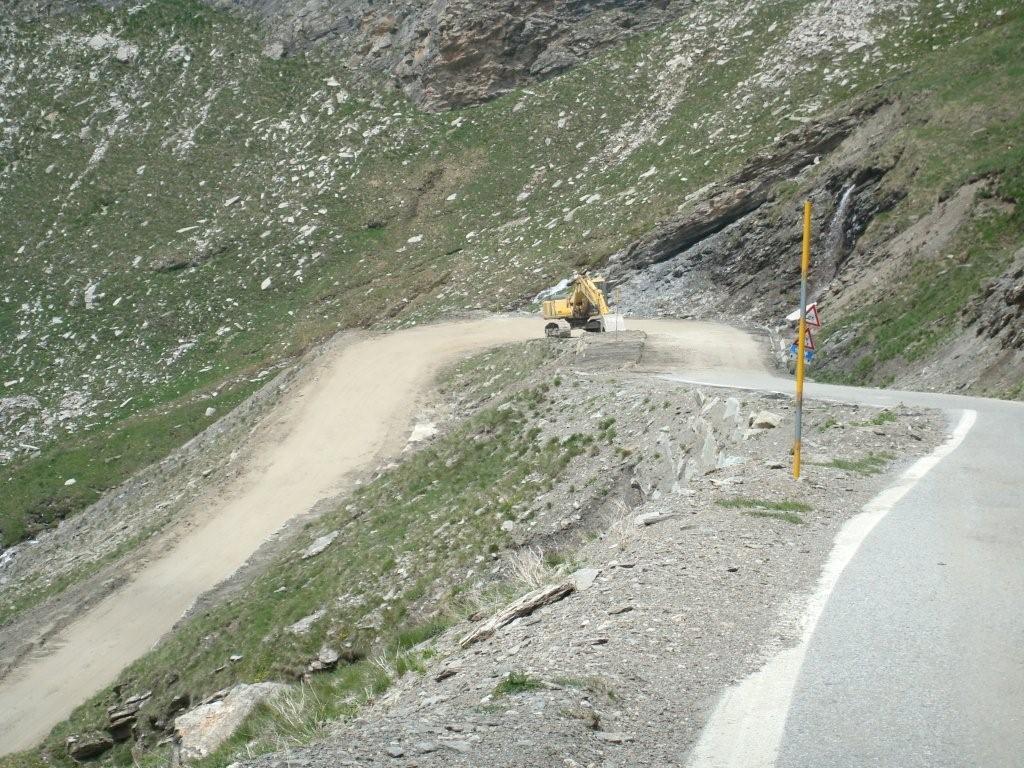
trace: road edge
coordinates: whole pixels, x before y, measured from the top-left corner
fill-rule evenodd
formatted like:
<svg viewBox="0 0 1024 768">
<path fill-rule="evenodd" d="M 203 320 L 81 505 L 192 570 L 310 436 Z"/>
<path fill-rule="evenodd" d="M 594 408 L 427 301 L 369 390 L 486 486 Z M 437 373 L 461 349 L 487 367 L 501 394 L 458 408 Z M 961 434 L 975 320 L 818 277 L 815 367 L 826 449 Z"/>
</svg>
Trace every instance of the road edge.
<svg viewBox="0 0 1024 768">
<path fill-rule="evenodd" d="M 809 644 L 829 598 L 843 572 L 873 529 L 917 483 L 945 458 L 958 448 L 976 422 L 977 411 L 968 409 L 960 412 L 960 416 L 948 439 L 929 454 L 919 459 L 902 473 L 895 483 L 872 498 L 857 515 L 846 522 L 838 533 L 815 590 L 809 597 L 799 620 L 800 639 L 797 644 L 778 653 L 761 668 L 725 691 L 719 700 L 686 763 L 688 768 L 772 768 L 776 763 L 792 698 Z"/>
</svg>

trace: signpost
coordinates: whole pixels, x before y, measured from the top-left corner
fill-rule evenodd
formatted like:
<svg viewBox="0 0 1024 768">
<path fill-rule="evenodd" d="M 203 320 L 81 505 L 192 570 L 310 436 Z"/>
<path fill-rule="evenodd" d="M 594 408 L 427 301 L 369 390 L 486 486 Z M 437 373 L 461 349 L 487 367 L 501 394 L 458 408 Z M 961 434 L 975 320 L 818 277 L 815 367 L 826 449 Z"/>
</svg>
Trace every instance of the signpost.
<svg viewBox="0 0 1024 768">
<path fill-rule="evenodd" d="M 796 363 L 796 403 L 795 436 L 793 452 L 793 477 L 799 480 L 801 464 L 802 411 L 806 338 L 811 336 L 808 326 L 807 284 L 810 256 L 811 222 L 812 203 L 807 200 L 804 205 L 803 232 L 803 242 L 801 264 L 800 313 L 798 331 L 798 351 Z M 817 322 L 817 311 L 814 307 L 814 318 Z M 810 347 L 813 351 L 813 338 Z"/>
</svg>

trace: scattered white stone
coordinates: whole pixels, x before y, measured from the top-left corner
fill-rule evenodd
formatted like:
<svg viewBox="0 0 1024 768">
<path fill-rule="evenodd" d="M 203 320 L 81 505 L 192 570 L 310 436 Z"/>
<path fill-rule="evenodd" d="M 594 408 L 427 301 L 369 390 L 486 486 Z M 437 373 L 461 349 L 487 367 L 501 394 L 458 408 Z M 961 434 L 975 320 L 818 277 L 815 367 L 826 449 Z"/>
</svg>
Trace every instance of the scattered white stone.
<svg viewBox="0 0 1024 768">
<path fill-rule="evenodd" d="M 130 63 L 134 61 L 138 54 L 138 48 L 133 45 L 125 43 L 118 44 L 114 57 L 117 61 L 124 64 Z"/>
<path fill-rule="evenodd" d="M 272 281 L 272 277 L 266 277 L 262 282 L 260 286 L 261 290 L 267 290 L 271 285 Z"/>
<path fill-rule="evenodd" d="M 240 200 L 240 196 L 233 196 L 226 200 L 223 207 L 229 207 Z"/>
<path fill-rule="evenodd" d="M 286 627 L 286 631 L 291 634 L 299 636 L 307 634 L 311 629 L 313 625 L 326 615 L 326 609 L 320 609 Z"/>
<path fill-rule="evenodd" d="M 751 415 L 749 421 L 749 427 L 752 429 L 770 429 L 777 428 L 781 423 L 782 417 L 769 411 L 761 411 Z"/>
<path fill-rule="evenodd" d="M 418 234 L 408 238 L 407 243 L 409 244 L 413 244 L 421 242 L 424 238 L 423 234 Z"/>
<path fill-rule="evenodd" d="M 217 410 L 213 407 L 207 407 L 205 411 L 205 415 L 206 417 L 210 417 L 214 415 L 216 411 Z"/>
<path fill-rule="evenodd" d="M 339 530 L 331 532 L 319 537 L 310 544 L 302 553 L 301 558 L 306 559 L 316 556 L 326 550 L 340 534 Z"/>
<path fill-rule="evenodd" d="M 85 288 L 84 296 L 85 308 L 92 311 L 95 307 L 96 291 L 98 287 L 98 283 L 92 283 Z"/>
<path fill-rule="evenodd" d="M 651 512 L 638 515 L 634 518 L 635 525 L 639 527 L 645 527 L 650 526 L 671 518 L 675 516 L 674 513 L 666 512 Z"/>
<path fill-rule="evenodd" d="M 594 584 L 597 577 L 600 573 L 600 569 L 594 568 L 584 568 L 576 571 L 571 575 L 573 581 L 578 592 L 582 592 L 587 590 Z"/>
<path fill-rule="evenodd" d="M 426 441 L 435 436 L 438 432 L 438 428 L 434 422 L 424 422 L 415 424 L 408 440 L 409 443 L 417 443 Z"/>
<path fill-rule="evenodd" d="M 65 481 L 64 485 L 67 486 L 71 486 L 75 485 L 77 481 L 76 480 L 75 478 L 70 478 Z"/>
</svg>

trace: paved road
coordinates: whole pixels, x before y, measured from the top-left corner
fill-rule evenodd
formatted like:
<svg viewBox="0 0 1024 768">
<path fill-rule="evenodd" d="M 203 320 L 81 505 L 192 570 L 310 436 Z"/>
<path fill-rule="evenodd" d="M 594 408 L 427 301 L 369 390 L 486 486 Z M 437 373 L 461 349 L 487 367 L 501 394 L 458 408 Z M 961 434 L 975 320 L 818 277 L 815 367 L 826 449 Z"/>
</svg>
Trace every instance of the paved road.
<svg viewBox="0 0 1024 768">
<path fill-rule="evenodd" d="M 902 404 L 943 409 L 952 426 L 961 424 L 962 440 L 921 477 L 908 479 L 879 514 L 868 514 L 847 533 L 856 540 L 834 574 L 824 575 L 821 605 L 811 599 L 804 641 L 725 694 L 691 759 L 691 767 L 863 768 L 870 765 L 897 768 L 1019 768 L 1024 765 L 1024 404 L 974 398 L 811 384 L 805 396 L 876 405 Z M 770 376 L 731 376 L 702 374 L 675 378 L 788 392 L 792 383 Z"/>
</svg>

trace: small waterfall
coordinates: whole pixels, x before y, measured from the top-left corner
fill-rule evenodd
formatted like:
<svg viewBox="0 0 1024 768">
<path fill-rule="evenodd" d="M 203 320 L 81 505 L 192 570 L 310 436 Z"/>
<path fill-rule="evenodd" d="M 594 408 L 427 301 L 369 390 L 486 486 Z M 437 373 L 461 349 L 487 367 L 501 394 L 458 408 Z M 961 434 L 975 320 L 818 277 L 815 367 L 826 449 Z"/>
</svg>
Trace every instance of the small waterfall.
<svg viewBox="0 0 1024 768">
<path fill-rule="evenodd" d="M 828 229 L 826 244 L 829 256 L 834 263 L 840 255 L 839 251 L 843 243 L 846 220 L 851 206 L 854 192 L 856 187 L 851 183 L 844 191 Z"/>
</svg>

